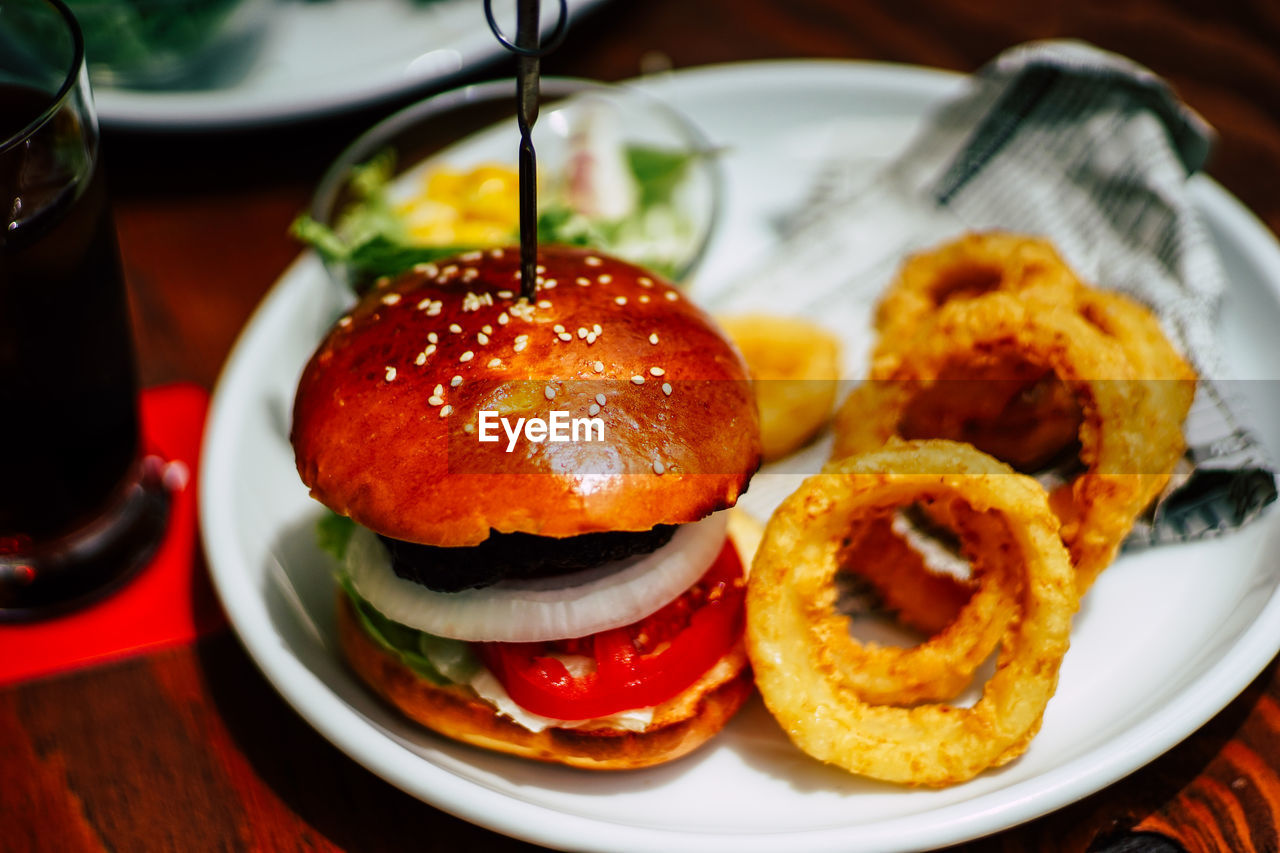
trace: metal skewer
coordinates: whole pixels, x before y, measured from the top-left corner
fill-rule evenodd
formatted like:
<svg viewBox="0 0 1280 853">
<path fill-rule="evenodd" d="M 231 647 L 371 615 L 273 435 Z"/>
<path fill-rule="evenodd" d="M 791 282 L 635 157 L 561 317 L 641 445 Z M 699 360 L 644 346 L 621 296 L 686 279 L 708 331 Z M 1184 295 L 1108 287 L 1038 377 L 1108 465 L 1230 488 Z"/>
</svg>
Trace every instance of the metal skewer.
<svg viewBox="0 0 1280 853">
<path fill-rule="evenodd" d="M 517 119 L 521 137 L 519 148 L 519 207 L 521 263 L 521 295 L 532 301 L 536 292 L 537 242 L 537 184 L 536 155 L 532 139 L 532 130 L 538 116 L 540 101 L 540 59 L 559 46 L 566 34 L 568 17 L 567 0 L 559 0 L 559 16 L 555 27 L 545 44 L 540 44 L 540 0 L 516 0 L 516 37 L 514 43 L 503 34 L 493 15 L 492 0 L 485 0 L 484 5 L 487 23 L 501 45 L 517 55 Z"/>
</svg>

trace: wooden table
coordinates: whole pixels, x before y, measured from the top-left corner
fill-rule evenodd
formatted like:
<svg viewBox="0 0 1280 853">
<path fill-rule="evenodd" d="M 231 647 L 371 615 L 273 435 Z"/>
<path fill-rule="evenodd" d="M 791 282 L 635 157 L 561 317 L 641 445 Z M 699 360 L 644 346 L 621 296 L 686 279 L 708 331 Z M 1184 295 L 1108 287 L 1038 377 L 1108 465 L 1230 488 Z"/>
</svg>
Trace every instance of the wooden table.
<svg viewBox="0 0 1280 853">
<path fill-rule="evenodd" d="M 386 849 L 515 850 L 525 846 L 444 815 L 374 777 L 318 736 L 273 692 L 229 632 L 186 646 L 0 691 L 0 848 L 7 850 L 381 850 Z M 1019 4 L 1010 0 L 618 0 L 584 18 L 544 68 L 545 72 L 619 80 L 653 67 L 786 57 L 864 58 L 972 70 L 1002 49 L 1031 38 L 1072 35 L 1129 55 L 1167 77 L 1222 134 L 1210 171 L 1275 230 L 1280 230 L 1280 6 L 1259 1 L 1229 9 L 1183 0 Z M 362 128 L 397 104 L 383 104 L 350 115 L 294 127 L 193 137 L 107 133 L 106 146 L 123 252 L 133 295 L 144 383 L 187 379 L 211 388 L 235 337 L 261 296 L 299 251 L 285 233 L 329 159 Z M 1192 850 L 1277 850 L 1280 815 L 1280 684 L 1274 662 L 1235 702 L 1175 750 L 1111 788 L 1047 817 L 965 848 L 979 850 L 1178 849 L 1135 831 L 1158 833 Z M 507 65 L 476 71 L 476 79 L 511 73 Z"/>
</svg>

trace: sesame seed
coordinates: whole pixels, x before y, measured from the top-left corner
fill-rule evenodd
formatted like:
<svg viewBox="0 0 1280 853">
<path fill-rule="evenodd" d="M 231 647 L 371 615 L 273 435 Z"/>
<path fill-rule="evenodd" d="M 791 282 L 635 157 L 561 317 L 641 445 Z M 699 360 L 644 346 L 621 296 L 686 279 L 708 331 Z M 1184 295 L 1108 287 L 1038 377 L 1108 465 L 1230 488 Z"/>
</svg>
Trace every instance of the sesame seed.
<svg viewBox="0 0 1280 853">
<path fill-rule="evenodd" d="M 504 325 L 508 324 L 510 318 L 508 314 L 504 311 L 499 315 L 498 319 L 499 325 Z"/>
<path fill-rule="evenodd" d="M 348 315 L 349 316 L 344 316 L 339 319 L 338 324 L 341 327 L 345 327 L 349 326 L 353 322 L 352 318 Z"/>
<path fill-rule="evenodd" d="M 547 300 L 540 300 L 536 303 L 538 308 L 544 309 L 548 309 L 552 307 L 552 303 Z"/>
<path fill-rule="evenodd" d="M 586 341 L 588 345 L 594 344 L 597 338 L 597 334 L 594 332 L 589 332 L 586 337 Z"/>
<path fill-rule="evenodd" d="M 444 393 L 444 389 L 442 384 L 437 384 L 433 390 L 433 397 L 441 397 Z"/>
<path fill-rule="evenodd" d="M 401 301 L 401 294 L 392 292 L 384 295 L 381 298 L 382 303 L 389 306 L 397 304 Z"/>
<path fill-rule="evenodd" d="M 478 277 L 479 273 L 475 268 L 468 268 L 463 271 L 462 278 L 463 282 L 470 282 L 474 280 Z"/>
<path fill-rule="evenodd" d="M 662 368 L 655 366 L 651 367 L 649 371 L 652 376 L 658 377 L 663 376 L 665 372 Z"/>
<path fill-rule="evenodd" d="M 589 256 L 584 259 L 584 263 L 589 266 L 599 266 L 603 263 L 599 257 L 593 256 Z"/>
<path fill-rule="evenodd" d="M 462 375 L 454 375 L 451 380 L 450 385 L 455 388 L 461 384 L 463 380 Z"/>
<path fill-rule="evenodd" d="M 569 342 L 573 340 L 573 336 L 566 332 L 560 332 L 557 336 L 561 341 L 565 342 Z"/>
<path fill-rule="evenodd" d="M 621 306 L 627 304 L 627 298 L 624 296 L 619 296 L 615 298 L 615 303 Z"/>
<path fill-rule="evenodd" d="M 501 365 L 501 358 L 492 358 L 487 365 L 489 368 L 493 368 L 497 367 Z"/>
<path fill-rule="evenodd" d="M 482 253 L 478 251 L 471 251 L 460 256 L 460 260 L 467 262 L 472 262 L 480 260 L 482 257 Z"/>
<path fill-rule="evenodd" d="M 527 341 L 529 337 L 528 333 L 518 335 L 515 339 L 518 342 Z"/>
<path fill-rule="evenodd" d="M 644 375 L 632 375 L 631 380 L 634 384 L 639 385 L 644 384 L 645 380 Z"/>
<path fill-rule="evenodd" d="M 513 296 L 513 292 L 509 290 L 498 290 L 497 294 L 499 298 L 508 299 Z"/>
<path fill-rule="evenodd" d="M 598 393 L 595 398 L 597 403 L 602 406 L 606 405 L 607 400 L 603 393 Z"/>
<path fill-rule="evenodd" d="M 557 333 L 557 334 L 565 332 L 565 328 L 562 324 L 557 324 L 553 326 L 553 332 Z"/>
<path fill-rule="evenodd" d="M 413 267 L 413 271 L 429 277 L 433 277 L 437 275 L 439 271 L 436 264 L 428 262 L 417 264 Z"/>
<path fill-rule="evenodd" d="M 433 406 L 439 406 L 443 404 L 443 398 L 438 395 L 434 395 L 428 398 L 428 403 Z"/>
<path fill-rule="evenodd" d="M 665 298 L 669 301 L 677 301 L 679 298 L 678 294 L 673 291 L 666 291 Z"/>
<path fill-rule="evenodd" d="M 653 463 L 653 470 L 656 474 L 662 476 L 665 472 L 665 466 L 660 460 L 655 460 Z"/>
<path fill-rule="evenodd" d="M 649 277 L 639 277 L 637 280 L 639 284 L 643 287 L 651 287 L 653 283 Z"/>
<path fill-rule="evenodd" d="M 646 294 L 642 294 L 638 297 L 638 301 L 643 304 L 646 304 L 650 302 L 650 297 Z"/>
<path fill-rule="evenodd" d="M 480 345 L 487 345 L 489 342 L 489 336 L 483 333 L 477 333 L 477 340 Z"/>
<path fill-rule="evenodd" d="M 555 389 L 550 386 L 546 386 L 544 389 L 544 394 L 548 400 L 554 399 L 556 395 Z"/>
<path fill-rule="evenodd" d="M 440 413 L 440 417 L 445 417 L 449 415 L 453 411 L 453 407 L 450 405 L 446 405 L 441 408 Z"/>
<path fill-rule="evenodd" d="M 551 278 L 546 280 L 542 283 L 543 289 L 554 289 L 557 285 L 557 279 Z"/>
<path fill-rule="evenodd" d="M 385 370 L 385 378 L 387 382 L 394 381 L 397 375 L 397 371 L 396 368 L 392 366 L 388 366 Z"/>
<path fill-rule="evenodd" d="M 483 326 L 481 331 L 485 334 L 488 335 L 492 334 L 493 330 L 491 325 L 487 324 Z"/>
<path fill-rule="evenodd" d="M 541 275 L 537 275 L 535 279 L 535 283 L 540 286 L 544 283 L 544 279 Z"/>
<path fill-rule="evenodd" d="M 516 270 L 513 274 L 513 278 L 516 280 L 520 280 L 522 276 L 521 270 Z"/>
<path fill-rule="evenodd" d="M 427 316 L 438 316 L 441 312 L 443 302 L 438 300 L 433 302 L 432 302 L 427 311 Z"/>
<path fill-rule="evenodd" d="M 597 279 L 601 284 L 608 284 L 612 282 L 612 276 L 609 274 L 600 274 Z"/>
<path fill-rule="evenodd" d="M 435 344 L 429 344 L 427 348 L 424 351 L 424 355 L 428 356 L 432 355 L 436 350 L 437 348 Z"/>
<path fill-rule="evenodd" d="M 426 310 L 430 305 L 432 301 L 429 296 L 419 301 L 416 307 L 420 310 Z"/>
<path fill-rule="evenodd" d="M 495 248 L 490 251 L 490 255 L 492 258 L 499 259 L 504 256 L 504 250 L 500 248 Z"/>
<path fill-rule="evenodd" d="M 659 342 L 659 336 L 655 333 L 651 333 L 648 339 L 652 345 L 657 345 Z"/>
<path fill-rule="evenodd" d="M 527 345 L 527 341 L 517 341 L 513 347 L 514 351 L 518 353 L 524 350 Z"/>
<path fill-rule="evenodd" d="M 471 351 L 465 351 L 460 357 L 460 362 L 465 363 L 470 361 L 474 357 L 474 353 Z"/>
<path fill-rule="evenodd" d="M 458 271 L 457 265 L 451 264 L 441 269 L 441 275 L 445 277 L 455 275 Z"/>
<path fill-rule="evenodd" d="M 580 276 L 575 279 L 576 284 L 583 286 L 587 286 L 591 283 L 589 279 L 585 277 Z"/>
<path fill-rule="evenodd" d="M 454 323 L 449 326 L 449 331 L 456 334 L 462 332 L 462 329 L 460 325 L 456 323 Z"/>
<path fill-rule="evenodd" d="M 603 331 L 601 326 L 598 324 L 593 324 L 593 330 L 596 335 L 601 335 Z"/>
<path fill-rule="evenodd" d="M 593 364 L 593 370 L 597 373 L 603 373 L 604 369 L 604 364 L 600 361 L 595 361 Z"/>
<path fill-rule="evenodd" d="M 541 274 L 546 273 L 546 267 L 540 264 L 535 267 L 536 273 Z"/>
<path fill-rule="evenodd" d="M 588 334 L 588 330 L 584 327 L 579 327 L 577 331 L 577 337 L 580 339 L 584 339 Z"/>
<path fill-rule="evenodd" d="M 672 392 L 672 386 L 668 383 L 663 383 L 661 389 L 666 396 L 670 396 Z"/>
<path fill-rule="evenodd" d="M 588 410 L 589 416 L 594 416 L 598 414 L 601 410 L 600 404 L 592 403 Z"/>
<path fill-rule="evenodd" d="M 430 332 L 427 337 L 428 341 L 433 344 L 438 343 L 438 334 L 435 332 Z"/>
<path fill-rule="evenodd" d="M 474 434 L 476 430 L 476 425 L 470 422 L 464 425 L 464 432 L 468 434 Z"/>
<path fill-rule="evenodd" d="M 425 364 L 428 355 L 424 352 L 420 352 L 415 359 L 415 363 L 419 366 Z"/>
</svg>

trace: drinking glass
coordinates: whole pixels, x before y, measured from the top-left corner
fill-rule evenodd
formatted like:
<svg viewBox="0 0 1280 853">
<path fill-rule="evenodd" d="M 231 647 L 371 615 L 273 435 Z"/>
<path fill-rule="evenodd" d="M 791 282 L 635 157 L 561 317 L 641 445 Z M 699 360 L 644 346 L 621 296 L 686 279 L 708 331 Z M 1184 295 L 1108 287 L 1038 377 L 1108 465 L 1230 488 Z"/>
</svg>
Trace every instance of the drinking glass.
<svg viewBox="0 0 1280 853">
<path fill-rule="evenodd" d="M 73 606 L 119 583 L 149 558 L 166 530 L 169 501 L 157 464 L 147 462 L 141 449 L 136 372 L 127 300 L 99 154 L 99 132 L 85 68 L 83 42 L 74 18 L 60 0 L 4 0 L 0 5 L 0 391 L 5 403 L 0 430 L 0 619 L 30 618 Z"/>
</svg>

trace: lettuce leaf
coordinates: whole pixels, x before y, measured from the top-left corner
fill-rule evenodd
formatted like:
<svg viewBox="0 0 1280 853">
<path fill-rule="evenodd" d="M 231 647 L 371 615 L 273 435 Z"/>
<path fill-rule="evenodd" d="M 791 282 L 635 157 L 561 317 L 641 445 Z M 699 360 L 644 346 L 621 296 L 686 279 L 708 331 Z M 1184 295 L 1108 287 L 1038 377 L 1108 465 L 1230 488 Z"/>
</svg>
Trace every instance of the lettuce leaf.
<svg viewBox="0 0 1280 853">
<path fill-rule="evenodd" d="M 482 666 L 467 642 L 438 637 L 391 620 L 382 614 L 356 591 L 347 572 L 345 559 L 348 545 L 356 523 L 348 518 L 329 512 L 317 522 L 316 531 L 319 547 L 338 561 L 336 579 L 351 601 L 353 609 L 365 632 L 380 647 L 393 655 L 416 673 L 436 685 L 465 684 Z"/>
<path fill-rule="evenodd" d="M 413 243 L 390 198 L 389 188 L 395 174 L 395 153 L 387 149 L 352 170 L 348 186 L 355 199 L 342 213 L 332 228 L 303 213 L 290 226 L 290 235 L 314 248 L 328 264 L 343 267 L 355 292 L 364 293 L 379 277 L 396 275 L 416 266 L 483 247 L 471 245 L 426 246 Z M 642 243 L 646 213 L 656 208 L 673 208 L 675 193 L 695 159 L 704 154 L 632 144 L 625 148 L 626 161 L 639 189 L 639 210 L 616 222 L 591 219 L 563 204 L 548 204 L 539 213 L 537 226 L 539 242 L 612 250 L 622 241 Z M 661 274 L 672 274 L 679 259 L 640 259 Z M 512 243 L 518 239 L 518 234 L 511 234 Z"/>
<path fill-rule="evenodd" d="M 640 190 L 640 206 L 642 210 L 657 206 L 664 206 L 673 204 L 675 192 L 687 173 L 690 164 L 700 155 L 692 152 L 637 145 L 631 145 L 625 149 L 626 160 Z"/>
</svg>

